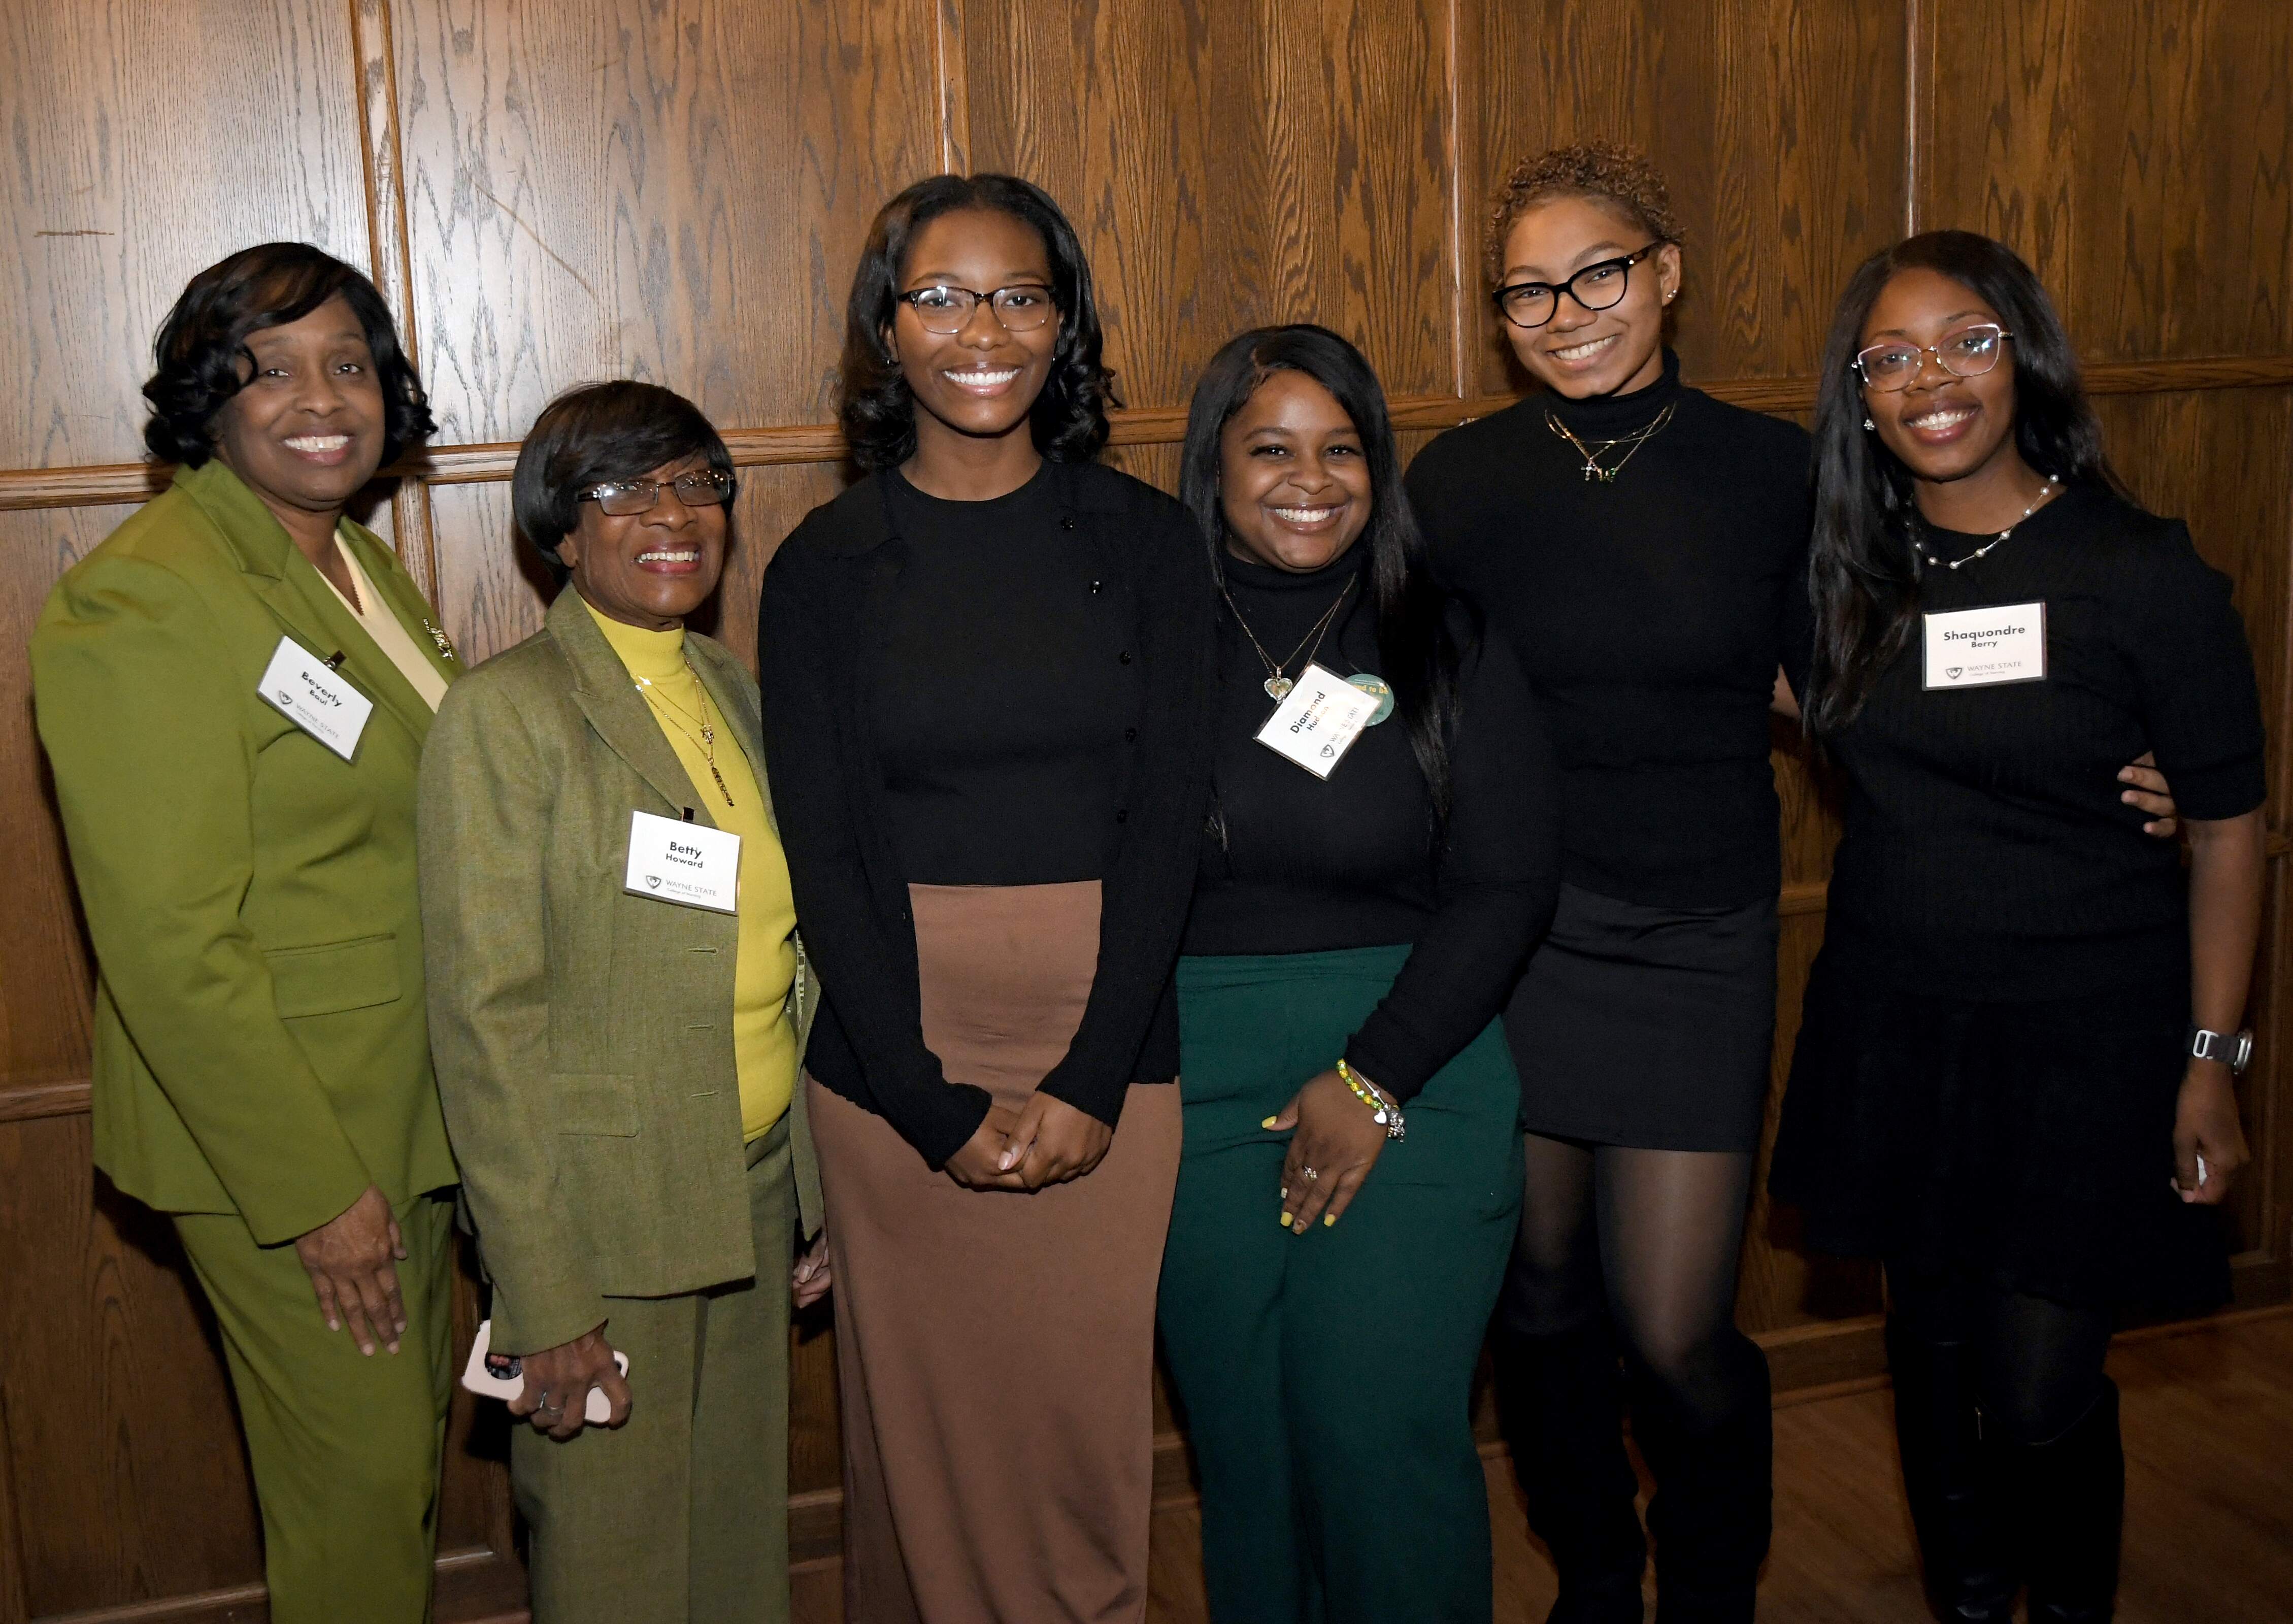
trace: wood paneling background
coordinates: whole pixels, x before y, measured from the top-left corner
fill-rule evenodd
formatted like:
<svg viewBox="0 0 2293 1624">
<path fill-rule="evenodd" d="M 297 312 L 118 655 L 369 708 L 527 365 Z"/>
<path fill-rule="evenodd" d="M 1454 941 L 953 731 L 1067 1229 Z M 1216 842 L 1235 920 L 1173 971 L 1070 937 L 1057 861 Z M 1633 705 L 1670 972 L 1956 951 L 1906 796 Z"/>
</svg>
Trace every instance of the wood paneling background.
<svg viewBox="0 0 2293 1624">
<path fill-rule="evenodd" d="M 304 238 L 370 270 L 403 321 L 445 426 L 431 451 L 377 491 L 376 512 L 474 659 L 528 634 L 543 605 L 506 523 L 511 443 L 547 398 L 578 381 L 634 374 L 689 393 L 727 430 L 745 474 L 722 634 L 749 653 L 758 573 L 780 534 L 845 479 L 831 410 L 845 283 L 869 217 L 899 185 L 944 168 L 1010 168 L 1043 183 L 1071 212 L 1092 256 L 1127 410 L 1112 458 L 1167 484 L 1192 374 L 1239 327 L 1312 317 L 1361 341 L 1394 395 L 1408 449 L 1520 387 L 1481 292 L 1479 231 L 1487 190 L 1517 153 L 1579 134 L 1637 140 L 1666 167 L 1690 239 L 1678 340 L 1690 378 L 1760 409 L 1803 412 L 1833 295 L 1858 258 L 1908 230 L 1958 223 L 2005 237 L 2047 276 L 2094 371 L 2115 458 L 2152 507 L 2187 517 L 2205 554 L 2234 578 L 2276 728 L 2269 925 L 2257 1002 L 2265 1043 L 2246 1100 L 2258 1157 L 2234 1205 L 2241 1298 L 2284 1297 L 2293 1181 L 2293 1062 L 2285 1029 L 2287 730 L 2293 709 L 2293 5 L 2242 0 L 1 0 L 0 367 L 0 833 L 12 859 L 0 948 L 0 1624 L 70 1614 L 199 1620 L 262 1616 L 257 1526 L 213 1332 L 165 1224 L 91 1174 L 85 1120 L 90 970 L 31 725 L 23 642 L 52 581 L 157 485 L 137 459 L 150 334 L 188 274 L 250 240 Z M 1879 1363 L 1871 1273 L 1806 1257 L 1783 1214 L 1759 1211 L 1746 1248 L 1741 1314 L 1792 1387 L 1870 1373 Z M 449 1453 L 440 1616 L 487 1618 L 523 1604 L 498 1418 L 463 1407 Z M 1820 789 L 1778 733 L 1787 865 L 1778 1075 L 1820 928 L 1830 831 Z M 834 1549 L 838 1458 L 830 1332 L 817 1325 L 798 1341 L 793 1443 L 799 1554 Z"/>
</svg>

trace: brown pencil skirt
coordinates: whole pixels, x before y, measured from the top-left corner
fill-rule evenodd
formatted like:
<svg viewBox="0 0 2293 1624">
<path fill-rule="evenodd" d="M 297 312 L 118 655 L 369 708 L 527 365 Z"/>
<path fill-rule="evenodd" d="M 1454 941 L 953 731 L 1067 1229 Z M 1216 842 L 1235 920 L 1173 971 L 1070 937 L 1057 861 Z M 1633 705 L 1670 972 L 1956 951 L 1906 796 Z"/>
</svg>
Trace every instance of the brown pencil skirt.
<svg viewBox="0 0 2293 1624">
<path fill-rule="evenodd" d="M 810 1082 L 811 1116 L 827 1202 L 844 1437 L 846 1617 L 849 1624 L 1134 1624 L 1145 1617 L 1152 1474 L 1151 1381 L 1155 1294 L 1180 1150 L 1179 1091 L 1165 1084 L 1131 1086 L 1108 1155 L 1090 1175 L 1030 1194 L 971 1191 L 931 1169 L 884 1119 Z M 1098 955 L 1100 886 L 1095 881 L 1023 887 L 911 887 L 920 963 L 923 1035 L 951 1081 L 975 1084 L 1017 1109 L 1066 1051 L 1090 992 Z"/>
</svg>

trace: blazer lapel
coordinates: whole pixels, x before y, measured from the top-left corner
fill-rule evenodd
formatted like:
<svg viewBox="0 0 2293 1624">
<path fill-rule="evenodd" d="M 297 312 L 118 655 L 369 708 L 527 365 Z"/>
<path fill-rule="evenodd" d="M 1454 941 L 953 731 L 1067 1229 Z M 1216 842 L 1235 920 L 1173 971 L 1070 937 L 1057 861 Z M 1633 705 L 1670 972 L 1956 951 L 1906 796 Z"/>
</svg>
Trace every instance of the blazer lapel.
<svg viewBox="0 0 2293 1624">
<path fill-rule="evenodd" d="M 716 826 L 708 808 L 620 660 L 596 624 L 589 611 L 570 585 L 562 589 L 547 613 L 546 628 L 574 670 L 576 699 L 599 738 L 671 807 L 693 812 L 694 821 Z"/>
</svg>

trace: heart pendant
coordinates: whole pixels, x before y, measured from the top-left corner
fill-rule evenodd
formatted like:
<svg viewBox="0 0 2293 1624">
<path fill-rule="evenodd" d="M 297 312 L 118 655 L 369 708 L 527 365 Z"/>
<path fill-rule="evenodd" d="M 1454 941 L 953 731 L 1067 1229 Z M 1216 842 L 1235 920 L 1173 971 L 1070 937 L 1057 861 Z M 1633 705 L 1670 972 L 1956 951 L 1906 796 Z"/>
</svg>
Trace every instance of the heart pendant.
<svg viewBox="0 0 2293 1624">
<path fill-rule="evenodd" d="M 1262 687 L 1268 695 L 1278 702 L 1287 697 L 1294 686 L 1292 680 L 1278 673 L 1267 678 Z"/>
</svg>

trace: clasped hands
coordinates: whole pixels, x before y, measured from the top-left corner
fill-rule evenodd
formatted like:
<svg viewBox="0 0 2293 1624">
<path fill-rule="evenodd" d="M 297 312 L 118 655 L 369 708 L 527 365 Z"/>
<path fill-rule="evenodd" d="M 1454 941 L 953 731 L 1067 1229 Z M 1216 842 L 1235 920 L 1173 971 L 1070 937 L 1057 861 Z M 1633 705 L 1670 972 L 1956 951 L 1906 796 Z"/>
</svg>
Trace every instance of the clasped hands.
<svg viewBox="0 0 2293 1624">
<path fill-rule="evenodd" d="M 1083 1176 L 1098 1166 L 1111 1144 L 1113 1129 L 1085 1111 L 1038 1090 L 1017 1112 L 993 1104 L 974 1134 L 944 1165 L 948 1175 L 968 1189 L 1030 1191 Z"/>
</svg>

